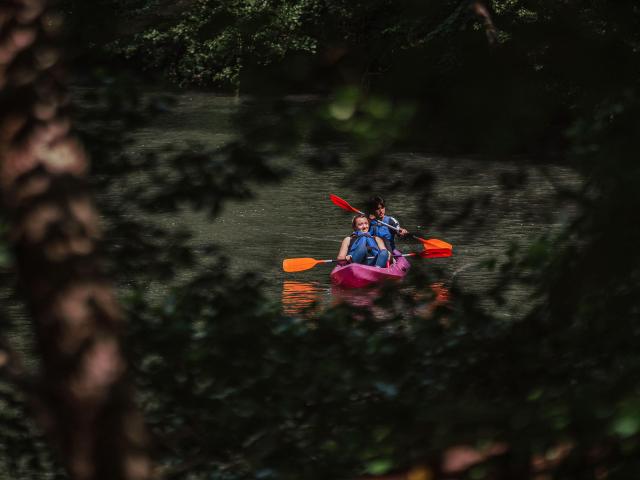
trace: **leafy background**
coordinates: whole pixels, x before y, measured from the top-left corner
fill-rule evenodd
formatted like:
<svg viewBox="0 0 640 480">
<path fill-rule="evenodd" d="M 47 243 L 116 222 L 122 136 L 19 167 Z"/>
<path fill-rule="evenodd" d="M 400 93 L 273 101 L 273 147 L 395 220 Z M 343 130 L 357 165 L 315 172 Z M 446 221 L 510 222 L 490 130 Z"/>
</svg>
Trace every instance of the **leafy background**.
<svg viewBox="0 0 640 480">
<path fill-rule="evenodd" d="M 633 2 L 488 1 L 489 21 L 477 13 L 478 2 L 283 0 L 182 2 L 103 0 L 93 3 L 65 0 L 75 82 L 88 92 L 77 105 L 76 125 L 93 158 L 93 186 L 107 225 L 104 249 L 129 317 L 128 352 L 154 444 L 158 469 L 168 478 L 238 479 L 253 478 L 345 478 L 397 474 L 403 478 L 631 478 L 638 473 L 640 406 L 638 395 L 638 248 L 638 83 L 639 7 Z M 334 142 L 348 142 L 358 152 L 358 167 L 370 171 L 390 160 L 386 154 L 405 144 L 446 155 L 469 154 L 479 163 L 500 160 L 572 167 L 582 178 L 579 188 L 558 190 L 558 201 L 578 206 L 575 218 L 558 235 L 542 235 L 528 246 L 513 246 L 505 261 L 486 264 L 500 273 L 500 288 L 477 295 L 452 285 L 449 303 L 421 315 L 415 298 L 389 293 L 380 299 L 385 318 L 375 318 L 370 311 L 342 306 L 306 316 L 287 316 L 261 293 L 261 278 L 250 274 L 231 278 L 225 261 L 215 250 L 195 252 L 189 245 L 189 232 L 176 232 L 148 222 L 143 212 L 172 211 L 180 200 L 216 215 L 226 200 L 250 198 L 252 182 L 275 181 L 285 174 L 272 161 L 305 141 L 325 152 L 306 159 L 319 169 L 344 165 Z M 216 150 L 159 151 L 140 158 L 124 154 L 132 130 L 171 108 L 171 98 L 142 94 L 160 81 L 172 88 L 199 87 L 249 94 L 260 101 L 244 103 L 237 116 L 238 139 Z M 0 464 L 7 478 L 64 476 L 29 418 L 25 396 L 3 369 Z M 528 284 L 535 294 L 522 315 L 507 322 L 481 304 L 482 295 L 499 298 L 502 290 L 518 284 Z M 5 293 L 4 334 L 27 355 L 27 367 L 37 360 L 15 298 Z M 424 208 L 422 223 L 451 222 L 473 225 L 487 206 L 471 197 L 454 218 L 440 218 L 436 209 Z M 190 277 L 160 299 L 144 295 L 149 282 L 171 279 L 180 271 L 190 271 Z M 142 171 L 154 176 L 154 190 L 142 191 L 131 181 L 116 201 L 103 193 Z M 285 95 L 298 92 L 319 94 L 318 107 L 311 111 L 286 104 Z M 427 205 L 431 190 L 418 181 L 404 185 Z M 522 188 L 528 178 L 518 175 L 501 178 L 505 190 Z M 11 257 L 3 254 L 5 292 L 13 285 Z M 427 164 L 409 176 L 435 182 Z M 416 272 L 415 283 L 428 281 L 433 272 Z M 267 113 L 278 120 L 266 124 L 258 120 Z"/>
</svg>

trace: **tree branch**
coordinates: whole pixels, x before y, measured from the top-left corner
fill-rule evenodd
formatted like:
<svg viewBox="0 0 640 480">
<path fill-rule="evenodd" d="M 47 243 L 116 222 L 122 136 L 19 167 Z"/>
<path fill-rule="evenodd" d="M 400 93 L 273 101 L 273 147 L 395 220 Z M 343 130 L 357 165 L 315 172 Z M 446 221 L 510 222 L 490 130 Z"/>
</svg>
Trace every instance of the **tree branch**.
<svg viewBox="0 0 640 480">
<path fill-rule="evenodd" d="M 488 42 L 490 45 L 494 45 L 497 41 L 497 31 L 494 24 L 490 13 L 484 2 L 479 0 L 476 0 L 471 3 L 471 8 L 475 15 L 477 15 L 483 22 L 484 27 Z"/>
</svg>

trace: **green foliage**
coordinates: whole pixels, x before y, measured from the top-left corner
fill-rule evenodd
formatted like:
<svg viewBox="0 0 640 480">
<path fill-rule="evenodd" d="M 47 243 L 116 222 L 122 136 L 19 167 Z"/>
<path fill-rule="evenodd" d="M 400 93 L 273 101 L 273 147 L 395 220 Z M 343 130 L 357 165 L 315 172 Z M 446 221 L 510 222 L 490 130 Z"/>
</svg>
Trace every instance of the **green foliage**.
<svg viewBox="0 0 640 480">
<path fill-rule="evenodd" d="M 512 2 L 503 4 L 494 18 L 505 35 L 497 48 L 490 52 L 471 15 L 458 4 L 436 3 L 429 8 L 408 4 L 403 25 L 413 22 L 411 42 L 396 35 L 380 77 L 363 88 L 351 80 L 368 70 L 355 60 L 332 65 L 333 72 L 344 81 L 312 112 L 277 111 L 281 129 L 290 131 L 301 125 L 313 143 L 331 148 L 331 141 L 346 139 L 358 148 L 360 167 L 371 170 L 389 159 L 384 155 L 402 142 L 443 150 L 496 154 L 527 153 L 539 162 L 572 165 L 585 176 L 581 190 L 557 192 L 580 207 L 576 219 L 557 235 L 544 235 L 526 248 L 514 247 L 500 264 L 493 263 L 500 275 L 497 289 L 483 293 L 500 303 L 503 291 L 521 283 L 534 287 L 534 294 L 522 315 L 507 322 L 468 291 L 454 289 L 452 309 L 441 323 L 393 311 L 387 320 L 373 321 L 367 312 L 326 311 L 308 323 L 269 315 L 247 314 L 226 305 L 226 293 L 213 294 L 216 280 L 203 289 L 225 308 L 210 315 L 194 307 L 202 302 L 190 298 L 181 309 L 193 311 L 179 322 L 188 333 L 190 322 L 204 317 L 212 333 L 206 337 L 208 361 L 188 365 L 183 372 L 195 371 L 184 400 L 209 412 L 221 412 L 202 433 L 183 431 L 186 451 L 167 449 L 168 458 L 205 449 L 199 464 L 232 465 L 239 479 L 266 474 L 278 478 L 328 478 L 399 471 L 432 459 L 456 445 L 507 444 L 509 453 L 467 473 L 472 478 L 491 475 L 530 479 L 532 456 L 551 456 L 555 447 L 569 444 L 570 450 L 549 473 L 554 478 L 591 478 L 604 470 L 617 479 L 637 475 L 638 395 L 638 264 L 638 170 L 634 155 L 638 134 L 635 74 L 639 63 L 634 47 L 636 10 L 626 2 L 626 16 L 595 3 L 583 8 L 559 2 Z M 438 219 L 434 208 L 424 213 L 433 221 L 473 225 L 493 204 L 474 200 L 455 209 L 455 219 Z M 419 187 L 428 184 L 428 165 L 411 165 L 404 170 L 410 181 L 398 186 L 429 198 Z M 171 406 L 151 412 L 160 438 Z M 527 178 L 503 177 L 504 191 L 525 186 Z M 134 344 L 139 355 L 161 356 L 161 346 L 146 352 L 142 340 Z M 215 425 L 230 418 L 234 433 L 213 432 Z M 178 356 L 185 357 L 196 344 L 188 334 Z M 198 384 L 213 385 L 215 393 L 198 396 Z M 396 106 L 408 104 L 409 114 L 393 117 Z M 606 65 L 610 73 L 606 77 L 593 69 L 594 64 Z M 394 188 L 381 179 L 366 188 Z M 262 302 L 253 303 L 243 296 L 243 304 L 257 310 Z M 360 52 L 353 40 L 348 50 L 356 58 Z M 163 379 L 177 375 L 158 366 Z M 628 61 L 611 63 L 614 51 Z M 227 336 L 252 330 L 237 341 Z M 221 391 L 229 402 L 214 403 Z"/>
<path fill-rule="evenodd" d="M 378 96 L 368 96 L 357 88 L 350 86 L 336 90 L 335 95 L 321 112 L 321 123 L 326 124 L 337 132 L 348 137 L 359 147 L 361 154 L 365 155 L 381 151 L 403 138 L 405 129 L 410 122 L 415 110 L 412 104 L 403 103 L 393 104 L 389 98 Z"/>
<path fill-rule="evenodd" d="M 361 322 L 354 325 L 349 310 L 343 309 L 328 312 L 314 322 L 280 316 L 257 291 L 254 277 L 237 278 L 230 284 L 222 264 L 153 308 L 140 298 L 130 300 L 129 309 L 132 322 L 130 345 L 150 422 L 166 459 L 178 458 L 188 466 L 189 475 L 203 475 L 217 468 L 244 479 L 268 474 L 274 478 L 327 478 L 392 467 L 392 457 L 405 455 L 397 442 L 413 413 L 409 410 L 397 417 L 415 395 L 425 395 L 425 388 L 414 384 L 412 364 L 420 361 L 412 343 L 397 322 L 380 323 L 363 311 Z M 183 468 L 177 463 L 175 475 Z"/>
<path fill-rule="evenodd" d="M 228 88 L 238 86 L 243 68 L 254 65 L 265 66 L 281 60 L 287 55 L 298 52 L 312 54 L 317 46 L 317 40 L 306 34 L 301 27 L 306 16 L 313 15 L 314 0 L 302 0 L 285 2 L 200 0 L 192 3 L 176 23 L 166 22 L 162 25 L 153 26 L 129 39 L 118 40 L 110 47 L 111 51 L 139 64 L 144 68 L 163 72 L 168 79 L 178 84 L 211 85 Z"/>
<path fill-rule="evenodd" d="M 54 478 L 58 469 L 39 429 L 34 426 L 33 421 L 28 415 L 27 401 L 23 394 L 16 392 L 15 386 L 8 382 L 0 381 L 0 429 L 0 471 L 9 478 Z"/>
<path fill-rule="evenodd" d="M 12 256 L 8 245 L 5 241 L 0 241 L 0 269 L 5 270 L 9 269 L 12 264 Z M 6 225 L 0 223 L 0 233 L 2 239 L 2 237 L 6 238 Z"/>
<path fill-rule="evenodd" d="M 112 51 L 183 84 L 237 86 L 241 79 L 270 97 L 243 104 L 238 117 L 239 139 L 213 152 L 202 148 L 172 149 L 135 159 L 120 153 L 128 131 L 165 103 L 161 100 L 142 100 L 129 83 L 109 77 L 91 81 L 95 107 L 80 110 L 80 133 L 92 149 L 101 208 L 107 219 L 108 252 L 120 284 L 128 284 L 124 300 L 131 319 L 129 352 L 142 400 L 158 446 L 159 461 L 171 478 L 346 478 L 395 472 L 428 462 L 437 471 L 441 456 L 457 445 L 504 445 L 504 453 L 465 473 L 468 478 L 533 478 L 532 458 L 556 458 L 546 474 L 553 478 L 633 478 L 638 475 L 640 340 L 640 259 L 638 133 L 639 11 L 634 2 L 494 1 L 491 6 L 500 41 L 488 47 L 482 22 L 471 13 L 468 2 L 381 2 L 324 2 L 194 2 L 176 22 L 156 17 L 133 40 L 118 38 Z M 173 232 L 147 217 L 187 205 L 216 215 L 226 200 L 250 198 L 252 183 L 282 175 L 271 162 L 278 154 L 290 154 L 302 140 L 311 143 L 319 153 L 309 155 L 318 168 L 339 165 L 336 141 L 353 145 L 359 169 L 375 172 L 384 163 L 404 173 L 405 182 L 395 185 L 373 174 L 362 188 L 386 191 L 410 190 L 425 208 L 423 224 L 480 234 L 491 227 L 486 218 L 508 207 L 509 192 L 527 186 L 526 174 L 503 174 L 504 204 L 473 196 L 445 209 L 431 201 L 437 180 L 428 166 L 389 159 L 388 152 L 406 146 L 441 153 L 473 153 L 479 166 L 506 157 L 516 162 L 573 167 L 584 181 L 577 189 L 558 188 L 558 201 L 570 201 L 578 213 L 557 232 L 544 232 L 527 246 L 514 245 L 483 265 L 499 276 L 494 289 L 474 294 L 453 283 L 451 304 L 425 319 L 423 300 L 397 293 L 378 302 L 387 315 L 375 319 L 371 311 L 339 307 L 303 319 L 286 317 L 261 294 L 261 281 L 254 276 L 232 277 L 224 260 L 197 257 L 189 245 L 189 232 Z M 499 313 L 505 290 L 524 284 L 532 293 L 518 316 L 505 321 Z M 292 85 L 329 93 L 307 111 L 281 99 Z M 192 274 L 185 285 L 173 285 L 165 298 L 150 300 L 144 292 L 151 281 L 172 279 L 185 270 Z M 153 189 L 125 182 L 136 175 L 151 177 Z M 120 198 L 103 196 L 113 184 L 124 185 Z M 423 286 L 438 277 L 433 273 L 411 280 Z M 158 3 L 134 4 L 148 16 Z M 553 457 L 560 446 L 570 453 Z"/>
<path fill-rule="evenodd" d="M 12 273 L 15 268 L 12 254 L 7 238 L 7 228 L 4 220 L 0 225 L 0 293 L 2 300 L 0 307 L 0 325 L 2 325 L 2 335 L 0 339 L 0 478 L 37 478 L 49 479 L 60 473 L 60 468 L 46 443 L 41 430 L 30 415 L 30 405 L 28 393 L 23 388 L 29 384 L 23 377 L 21 386 L 16 385 L 15 378 L 20 377 L 11 370 L 15 370 L 13 360 L 9 356 L 13 351 L 30 352 L 29 340 L 24 328 L 17 326 L 23 313 L 20 309 L 16 308 L 16 296 L 11 291 L 15 283 Z"/>
</svg>

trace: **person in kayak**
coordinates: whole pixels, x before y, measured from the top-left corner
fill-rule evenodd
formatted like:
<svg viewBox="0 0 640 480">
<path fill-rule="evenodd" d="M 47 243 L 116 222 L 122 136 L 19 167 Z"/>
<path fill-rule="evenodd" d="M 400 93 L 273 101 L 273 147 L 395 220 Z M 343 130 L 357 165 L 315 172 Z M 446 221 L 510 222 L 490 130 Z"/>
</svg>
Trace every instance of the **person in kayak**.
<svg viewBox="0 0 640 480">
<path fill-rule="evenodd" d="M 393 251 L 396 247 L 395 242 L 395 235 L 402 237 L 408 234 L 408 231 L 400 226 L 399 222 L 394 218 L 386 215 L 385 201 L 379 196 L 374 196 L 369 199 L 367 206 L 367 211 L 370 221 L 370 226 L 369 233 L 374 236 L 381 238 L 389 251 Z M 396 228 L 390 228 L 382 223 L 384 223 Z"/>
<path fill-rule="evenodd" d="M 341 245 L 337 259 L 349 262 L 384 268 L 388 266 L 390 254 L 381 238 L 372 236 L 369 232 L 369 220 L 366 215 L 356 215 L 352 220 L 353 233 L 349 236 L 345 237 Z"/>
</svg>

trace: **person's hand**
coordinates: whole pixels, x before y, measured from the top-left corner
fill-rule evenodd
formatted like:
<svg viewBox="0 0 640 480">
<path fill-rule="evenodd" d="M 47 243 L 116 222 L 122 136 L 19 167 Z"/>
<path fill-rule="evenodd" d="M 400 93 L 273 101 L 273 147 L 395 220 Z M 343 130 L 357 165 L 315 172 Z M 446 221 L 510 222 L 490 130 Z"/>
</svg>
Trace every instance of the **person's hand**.
<svg viewBox="0 0 640 480">
<path fill-rule="evenodd" d="M 350 263 L 352 261 L 352 257 L 351 255 L 347 255 L 345 258 L 346 261 Z"/>
<path fill-rule="evenodd" d="M 398 232 L 400 236 L 404 236 L 408 234 L 409 233 L 408 230 L 404 229 L 405 228 L 400 228 Z"/>
</svg>

